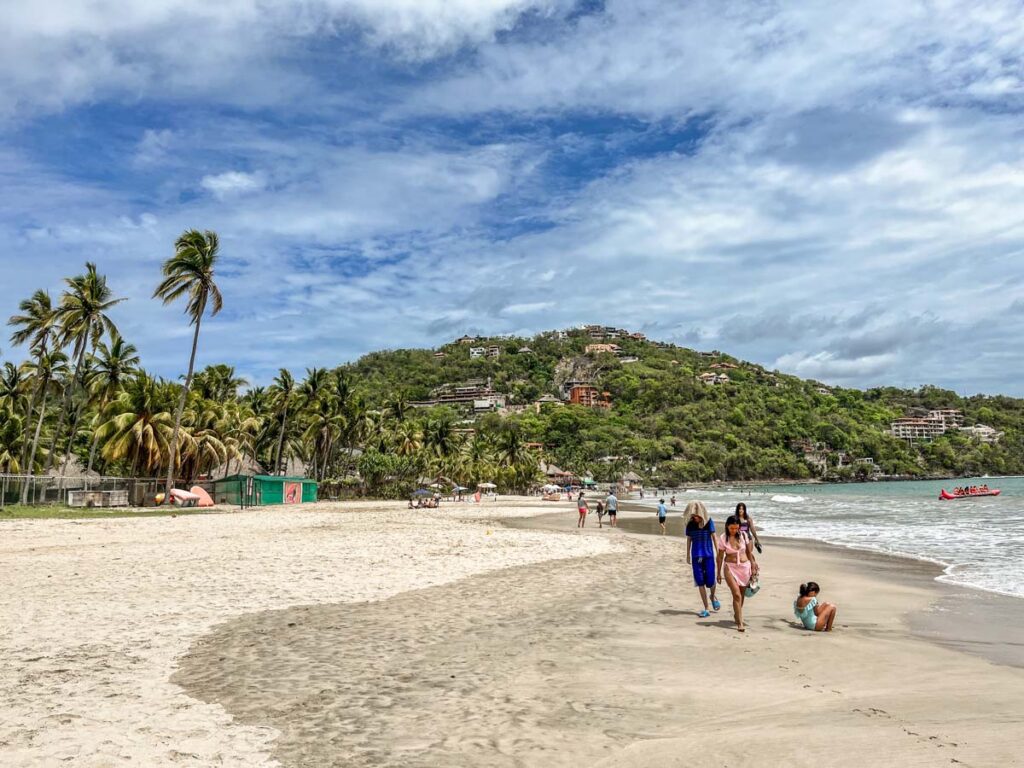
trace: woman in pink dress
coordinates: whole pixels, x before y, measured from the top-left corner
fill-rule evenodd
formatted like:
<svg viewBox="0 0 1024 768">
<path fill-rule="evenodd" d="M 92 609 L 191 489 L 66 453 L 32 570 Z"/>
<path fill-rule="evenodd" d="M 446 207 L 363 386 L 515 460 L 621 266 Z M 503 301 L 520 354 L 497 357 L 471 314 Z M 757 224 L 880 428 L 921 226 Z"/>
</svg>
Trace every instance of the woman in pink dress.
<svg viewBox="0 0 1024 768">
<path fill-rule="evenodd" d="M 739 632 L 744 632 L 743 609 L 746 588 L 759 571 L 755 558 L 751 540 L 741 529 L 740 522 L 737 516 L 733 515 L 728 518 L 725 525 L 725 530 L 718 539 L 718 579 L 719 583 L 724 579 L 732 594 L 734 618 Z"/>
</svg>

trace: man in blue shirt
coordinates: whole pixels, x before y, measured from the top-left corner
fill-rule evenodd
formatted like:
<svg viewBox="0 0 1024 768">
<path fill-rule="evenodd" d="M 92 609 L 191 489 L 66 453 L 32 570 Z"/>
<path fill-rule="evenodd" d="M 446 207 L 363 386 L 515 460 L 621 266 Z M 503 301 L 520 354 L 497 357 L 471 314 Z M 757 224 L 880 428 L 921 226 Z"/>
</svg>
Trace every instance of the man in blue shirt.
<svg viewBox="0 0 1024 768">
<path fill-rule="evenodd" d="M 666 532 L 666 523 L 667 509 L 665 505 L 665 500 L 661 498 L 657 509 L 658 515 L 658 520 L 661 530 L 663 536 Z"/>
<path fill-rule="evenodd" d="M 704 504 L 698 501 L 694 501 L 687 504 L 684 515 L 686 520 L 685 531 L 687 538 L 687 563 L 691 564 L 695 584 L 699 590 L 704 609 L 698 615 L 703 618 L 710 616 L 707 589 L 710 588 L 711 604 L 715 611 L 719 610 L 721 605 L 716 596 L 716 558 L 715 527 Z"/>
</svg>

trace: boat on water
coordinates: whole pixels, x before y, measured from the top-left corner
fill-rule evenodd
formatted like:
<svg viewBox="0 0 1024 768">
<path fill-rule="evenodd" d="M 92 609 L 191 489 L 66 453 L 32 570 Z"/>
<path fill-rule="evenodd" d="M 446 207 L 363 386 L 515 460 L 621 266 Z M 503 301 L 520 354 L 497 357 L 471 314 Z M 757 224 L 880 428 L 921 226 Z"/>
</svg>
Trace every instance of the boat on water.
<svg viewBox="0 0 1024 768">
<path fill-rule="evenodd" d="M 987 489 L 982 491 L 968 492 L 956 494 L 947 492 L 945 489 L 942 489 L 939 496 L 939 500 L 959 500 L 980 497 L 991 497 L 1000 495 L 1000 489 Z"/>
</svg>

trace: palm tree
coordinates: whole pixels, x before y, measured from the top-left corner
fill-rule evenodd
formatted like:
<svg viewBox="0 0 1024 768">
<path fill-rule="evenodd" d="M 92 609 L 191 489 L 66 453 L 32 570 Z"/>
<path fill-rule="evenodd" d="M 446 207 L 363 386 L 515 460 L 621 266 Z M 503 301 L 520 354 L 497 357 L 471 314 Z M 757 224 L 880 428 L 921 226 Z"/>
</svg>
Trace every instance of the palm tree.
<svg viewBox="0 0 1024 768">
<path fill-rule="evenodd" d="M 280 430 L 276 450 L 274 456 L 274 472 L 283 474 L 281 462 L 283 449 L 288 423 L 288 413 L 296 392 L 296 386 L 294 378 L 287 369 L 281 368 L 271 387 L 274 397 L 275 408 L 280 419 Z"/>
<path fill-rule="evenodd" d="M 247 384 L 245 379 L 237 376 L 234 367 L 224 364 L 210 365 L 194 375 L 192 385 L 193 391 L 197 391 L 202 398 L 225 403 L 237 399 L 239 389 Z"/>
<path fill-rule="evenodd" d="M 395 452 L 401 456 L 412 456 L 418 453 L 423 447 L 423 435 L 419 424 L 413 421 L 405 421 L 397 425 L 397 429 L 394 434 L 395 444 Z"/>
<path fill-rule="evenodd" d="M 0 370 L 0 408 L 8 408 L 13 415 L 24 400 L 25 380 L 23 376 L 23 370 L 10 362 L 5 362 Z"/>
<path fill-rule="evenodd" d="M 168 455 L 173 429 L 173 419 L 168 410 L 170 403 L 168 390 L 146 374 L 140 373 L 135 377 L 129 380 L 124 389 L 108 406 L 105 420 L 97 430 L 98 438 L 102 444 L 101 453 L 107 462 L 131 460 L 130 476 L 135 476 L 141 470 L 149 474 L 160 469 Z"/>
<path fill-rule="evenodd" d="M 41 392 L 41 402 L 39 408 L 39 413 L 30 447 L 26 453 L 27 461 L 22 465 L 29 476 L 22 489 L 21 504 L 27 503 L 31 484 L 30 480 L 34 468 L 48 400 L 55 383 L 68 375 L 67 357 L 60 349 L 46 351 L 45 354 L 39 354 L 34 362 L 26 362 L 23 366 L 27 375 L 37 382 L 37 391 Z"/>
<path fill-rule="evenodd" d="M 11 407 L 5 404 L 0 409 L 0 472 L 16 474 L 20 472 L 19 456 L 25 435 L 22 421 Z"/>
<path fill-rule="evenodd" d="M 56 310 L 56 319 L 59 326 L 59 342 L 61 346 L 72 344 L 75 364 L 71 385 L 66 389 L 56 428 L 51 438 L 50 454 L 47 458 L 46 472 L 52 465 L 57 443 L 72 405 L 75 390 L 81 381 L 81 374 L 88 351 L 96 346 L 104 332 L 115 333 L 117 328 L 105 313 L 124 299 L 115 299 L 106 282 L 106 277 L 98 274 L 95 263 L 87 262 L 85 274 L 65 279 L 67 287 Z M 64 463 L 65 467 L 71 450 L 74 434 L 73 428 L 67 443 Z"/>
<path fill-rule="evenodd" d="M 186 312 L 195 328 L 193 338 L 187 374 L 175 414 L 168 466 L 165 499 L 167 503 L 171 503 L 171 492 L 178 449 L 177 444 L 181 421 L 192 379 L 202 318 L 209 304 L 211 308 L 211 316 L 216 315 L 223 306 L 222 294 L 214 281 L 214 269 L 218 255 L 219 241 L 216 233 L 209 231 L 188 230 L 179 237 L 175 244 L 175 254 L 165 262 L 162 268 L 164 279 L 154 292 L 154 298 L 161 298 L 164 304 L 168 304 L 183 296 L 188 296 Z"/>
<path fill-rule="evenodd" d="M 101 341 L 97 346 L 98 353 L 93 354 L 94 366 L 92 372 L 91 392 L 96 401 L 97 412 L 95 417 L 97 426 L 107 404 L 119 394 L 127 380 L 137 374 L 139 359 L 136 347 L 123 339 L 118 332 L 114 332 L 111 336 L 109 346 Z M 98 442 L 96 431 L 94 428 L 86 471 L 87 476 L 91 471 L 94 463 Z"/>
<path fill-rule="evenodd" d="M 344 429 L 345 423 L 344 416 L 337 411 L 336 404 L 331 397 L 322 396 L 316 402 L 303 438 L 310 443 L 313 463 L 314 477 L 321 480 L 326 477 L 326 473 L 331 445 L 341 434 Z M 318 461 L 322 455 L 323 461 Z"/>
<path fill-rule="evenodd" d="M 48 354 L 48 349 L 54 335 L 56 319 L 56 314 L 49 293 L 44 290 L 36 290 L 31 297 L 20 302 L 19 307 L 21 314 L 12 315 L 7 322 L 16 329 L 11 336 L 11 343 L 15 345 L 28 344 L 30 352 L 36 359 L 37 363 Z M 30 424 L 37 404 L 48 384 L 48 379 L 37 379 L 37 385 L 34 389 L 27 414 L 26 424 Z M 20 463 L 22 467 L 27 466 L 27 472 L 31 475 L 37 441 L 34 441 L 29 457 L 29 441 L 24 441 L 23 453 Z M 26 482 L 23 488 L 23 503 L 25 503 L 30 483 Z"/>
<path fill-rule="evenodd" d="M 53 334 L 56 315 L 49 294 L 43 290 L 37 290 L 30 298 L 22 301 L 19 305 L 22 314 L 11 316 L 7 323 L 17 328 L 11 335 L 11 343 L 15 345 L 28 344 L 30 352 L 37 356 L 45 354 Z M 31 420 L 40 392 L 37 387 L 33 393 L 27 416 Z"/>
</svg>

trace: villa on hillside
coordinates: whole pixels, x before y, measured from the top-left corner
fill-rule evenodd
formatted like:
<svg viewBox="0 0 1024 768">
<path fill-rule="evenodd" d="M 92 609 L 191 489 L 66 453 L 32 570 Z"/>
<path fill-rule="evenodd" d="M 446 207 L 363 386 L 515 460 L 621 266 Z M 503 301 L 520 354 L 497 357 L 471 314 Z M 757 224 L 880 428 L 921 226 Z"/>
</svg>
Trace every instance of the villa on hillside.
<svg viewBox="0 0 1024 768">
<path fill-rule="evenodd" d="M 908 417 L 895 420 L 890 425 L 891 433 L 894 437 L 912 442 L 916 440 L 928 441 L 940 436 L 953 429 L 962 429 L 963 415 L 961 411 L 956 409 L 938 409 L 929 411 L 927 417 Z"/>
<path fill-rule="evenodd" d="M 610 326 L 596 325 L 584 325 L 582 331 L 592 339 L 599 341 L 611 339 L 626 338 L 638 341 L 646 341 L 646 335 L 638 332 L 631 332 L 625 329 Z"/>
<path fill-rule="evenodd" d="M 597 387 L 587 384 L 579 384 L 570 388 L 569 395 L 569 403 L 594 408 L 611 408 L 610 392 L 600 392 Z"/>
<path fill-rule="evenodd" d="M 968 427 L 963 426 L 959 427 L 959 431 L 984 443 L 992 444 L 997 443 L 1004 436 L 1004 432 L 998 431 L 991 427 L 983 424 L 978 424 Z"/>
<path fill-rule="evenodd" d="M 594 355 L 604 353 L 610 353 L 615 355 L 619 355 L 622 353 L 622 349 L 617 344 L 603 343 L 598 343 L 594 344 L 590 344 L 585 347 L 585 354 L 590 355 Z"/>
<path fill-rule="evenodd" d="M 455 340 L 455 343 L 464 345 L 477 343 L 482 337 L 465 335 Z"/>
<path fill-rule="evenodd" d="M 698 377 L 701 382 L 707 385 L 720 385 L 729 383 L 731 380 L 727 374 L 721 373 L 717 374 L 712 372 L 705 372 Z"/>
<path fill-rule="evenodd" d="M 485 347 L 470 347 L 470 358 L 499 357 L 501 352 L 500 348 L 497 346 L 489 346 Z"/>
</svg>

